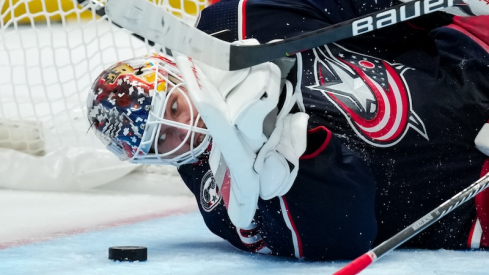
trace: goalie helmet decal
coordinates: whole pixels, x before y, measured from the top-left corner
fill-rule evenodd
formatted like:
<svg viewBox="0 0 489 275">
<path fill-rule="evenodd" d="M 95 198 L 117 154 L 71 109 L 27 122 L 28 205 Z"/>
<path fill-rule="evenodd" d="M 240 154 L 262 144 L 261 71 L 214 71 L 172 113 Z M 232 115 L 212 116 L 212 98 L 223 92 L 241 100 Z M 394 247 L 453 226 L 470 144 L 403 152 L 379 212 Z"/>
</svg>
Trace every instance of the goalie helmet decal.
<svg viewBox="0 0 489 275">
<path fill-rule="evenodd" d="M 165 117 L 165 110 L 169 110 L 167 97 L 177 94 L 188 101 L 188 108 L 192 110 L 192 105 L 185 93 L 182 81 L 175 63 L 165 57 L 157 55 L 153 55 L 140 58 L 136 58 L 117 63 L 107 69 L 100 74 L 92 85 L 87 101 L 89 122 L 97 137 L 115 154 L 122 160 L 127 160 L 138 163 L 161 163 L 177 165 L 194 161 L 206 148 L 209 142 L 210 136 L 205 134 L 195 134 L 195 131 L 201 133 L 206 131 L 196 126 L 202 126 L 204 122 L 197 123 L 201 119 L 197 111 L 188 111 L 193 115 L 187 125 L 173 121 Z M 176 150 L 158 151 L 160 136 L 167 137 L 163 132 L 165 127 L 169 128 L 174 127 L 183 128 L 187 133 Z M 195 141 L 195 136 L 200 136 L 199 142 Z M 191 148 L 183 153 L 183 148 L 187 147 Z"/>
<path fill-rule="evenodd" d="M 124 161 L 134 156 L 140 143 L 151 104 L 150 89 L 152 89 L 151 85 L 135 74 L 142 68 L 136 68 L 136 73 L 133 67 L 127 63 L 121 62 L 109 68 L 100 75 L 92 86 L 92 93 L 88 103 L 89 107 L 89 120 L 93 127 L 97 136 L 113 151 Z"/>
</svg>

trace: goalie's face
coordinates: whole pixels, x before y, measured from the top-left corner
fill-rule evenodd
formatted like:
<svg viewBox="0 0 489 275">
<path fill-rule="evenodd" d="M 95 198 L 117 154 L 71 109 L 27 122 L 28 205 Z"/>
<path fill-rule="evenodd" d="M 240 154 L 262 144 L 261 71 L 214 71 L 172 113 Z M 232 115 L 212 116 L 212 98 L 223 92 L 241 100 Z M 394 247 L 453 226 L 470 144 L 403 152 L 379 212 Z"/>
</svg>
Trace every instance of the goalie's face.
<svg viewBox="0 0 489 275">
<path fill-rule="evenodd" d="M 196 161 L 197 157 L 206 150 L 210 142 L 210 136 L 198 112 L 191 102 L 183 81 L 175 64 L 165 57 L 155 55 L 128 60 L 117 64 L 104 71 L 94 83 L 87 102 L 88 108 L 88 119 L 100 140 L 114 153 L 121 159 L 137 163 L 170 164 L 178 166 L 182 164 Z"/>
<path fill-rule="evenodd" d="M 162 122 L 157 132 L 155 141 L 150 151 L 157 154 L 166 153 L 170 157 L 180 155 L 192 150 L 202 144 L 206 136 L 203 130 L 205 126 L 199 115 L 198 111 L 191 102 L 187 91 L 184 86 L 179 83 L 171 88 L 166 98 L 164 106 L 164 111 L 162 117 Z"/>
</svg>

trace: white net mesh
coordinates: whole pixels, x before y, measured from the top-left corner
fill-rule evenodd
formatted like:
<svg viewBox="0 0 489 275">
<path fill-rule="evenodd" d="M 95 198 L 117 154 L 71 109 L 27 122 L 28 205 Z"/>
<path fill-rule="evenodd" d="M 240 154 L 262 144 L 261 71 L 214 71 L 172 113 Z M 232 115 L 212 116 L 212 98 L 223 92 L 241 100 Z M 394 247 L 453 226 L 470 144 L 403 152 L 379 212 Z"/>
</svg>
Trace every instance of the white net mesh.
<svg viewBox="0 0 489 275">
<path fill-rule="evenodd" d="M 0 0 L 0 147 L 11 148 L 37 156 L 47 155 L 63 147 L 87 148 L 91 150 L 103 148 L 88 128 L 85 103 L 87 94 L 93 81 L 106 67 L 119 61 L 146 54 L 156 50 L 142 41 L 108 22 L 106 15 L 99 16 L 96 12 L 106 1 L 89 0 L 78 0 L 87 4 L 83 7 L 78 5 L 76 0 Z M 199 11 L 206 6 L 206 0 L 150 0 L 185 20 L 188 24 L 193 24 Z"/>
</svg>

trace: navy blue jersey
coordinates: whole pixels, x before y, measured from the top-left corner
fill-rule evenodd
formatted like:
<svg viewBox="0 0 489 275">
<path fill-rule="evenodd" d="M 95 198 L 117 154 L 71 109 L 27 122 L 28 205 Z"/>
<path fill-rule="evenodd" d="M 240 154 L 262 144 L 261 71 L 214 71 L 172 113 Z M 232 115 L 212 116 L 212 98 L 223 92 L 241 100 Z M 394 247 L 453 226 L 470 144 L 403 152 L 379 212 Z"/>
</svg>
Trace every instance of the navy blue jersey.
<svg viewBox="0 0 489 275">
<path fill-rule="evenodd" d="M 338 139 L 325 126 L 319 126 L 308 131 L 307 149 L 300 161 L 300 167 L 304 167 L 304 172 L 299 173 L 293 186 L 286 195 L 266 201 L 259 199 L 255 220 L 254 234 L 243 233 L 241 228 L 237 228 L 230 222 L 220 193 L 212 177 L 209 165 L 205 157 L 198 163 L 179 167 L 179 171 L 184 181 L 197 198 L 201 213 L 208 228 L 217 235 L 227 240 L 237 247 L 246 251 L 269 252 L 273 254 L 318 260 L 345 259 L 355 257 L 369 249 L 376 235 L 376 227 L 374 207 L 375 183 L 368 167 L 358 155 L 341 144 Z"/>
<path fill-rule="evenodd" d="M 297 68 L 302 68 L 301 74 L 290 73 L 289 80 L 299 84 L 309 116 L 308 150 L 299 162 L 299 174 L 292 188 L 285 196 L 267 201 L 260 200 L 252 233 L 235 228 L 230 222 L 216 186 L 211 184 L 212 175 L 205 158 L 197 164 L 181 166 L 178 171 L 198 200 L 203 218 L 210 230 L 240 249 L 321 260 L 353 258 L 397 233 L 478 179 L 486 157 L 474 147 L 474 139 L 478 131 L 489 118 L 489 59 L 486 30 L 481 36 L 475 27 L 467 31 L 464 27 L 472 23 L 440 13 L 435 13 L 414 21 L 401 23 L 363 35 L 302 52 L 297 55 Z M 209 33 L 229 29 L 234 39 L 256 38 L 263 43 L 275 39 L 291 37 L 391 6 L 393 1 L 366 1 L 223 0 L 203 11 L 197 27 Z M 473 201 L 469 201 L 406 243 L 405 247 L 459 249 L 465 249 L 476 215 Z M 477 17 L 478 22 L 487 25 L 489 17 Z"/>
</svg>

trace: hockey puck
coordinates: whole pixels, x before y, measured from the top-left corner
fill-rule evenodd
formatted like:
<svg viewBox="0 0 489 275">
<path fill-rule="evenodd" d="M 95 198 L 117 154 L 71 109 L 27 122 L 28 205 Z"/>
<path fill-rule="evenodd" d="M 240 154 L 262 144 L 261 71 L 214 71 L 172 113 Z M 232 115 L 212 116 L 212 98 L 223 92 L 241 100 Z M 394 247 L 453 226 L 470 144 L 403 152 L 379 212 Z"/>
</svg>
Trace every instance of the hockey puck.
<svg viewBox="0 0 489 275">
<path fill-rule="evenodd" d="M 115 261 L 146 261 L 147 259 L 147 249 L 146 247 L 138 246 L 116 246 L 114 247 L 109 247 L 109 259 Z"/>
</svg>

